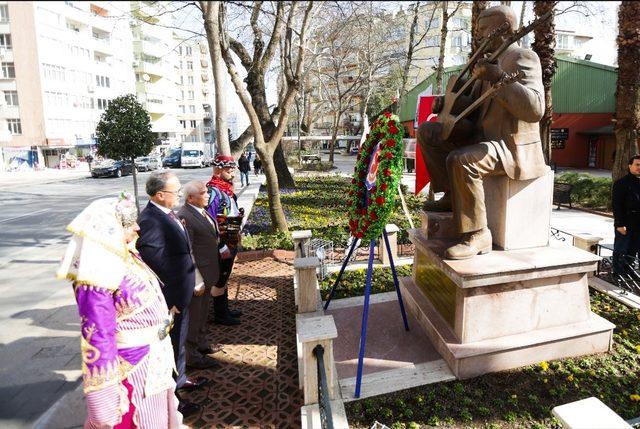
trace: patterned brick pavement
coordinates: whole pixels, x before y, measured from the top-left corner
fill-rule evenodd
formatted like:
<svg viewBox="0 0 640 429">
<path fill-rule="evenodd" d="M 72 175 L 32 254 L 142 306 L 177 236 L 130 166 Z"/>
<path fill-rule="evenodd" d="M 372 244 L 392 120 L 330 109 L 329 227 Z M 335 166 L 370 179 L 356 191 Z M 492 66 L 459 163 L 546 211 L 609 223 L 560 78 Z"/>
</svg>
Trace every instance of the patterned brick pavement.
<svg viewBox="0 0 640 429">
<path fill-rule="evenodd" d="M 193 427 L 220 428 L 300 428 L 300 409 L 303 401 L 302 394 L 298 387 L 298 377 L 295 332 L 295 312 L 292 280 L 293 270 L 290 264 L 268 256 L 256 260 L 236 263 L 228 285 L 232 306 L 243 311 L 241 326 L 227 327 L 210 324 L 209 342 L 222 344 L 224 349 L 212 356 L 222 364 L 219 368 L 189 372 L 189 376 L 205 376 L 213 382 L 205 389 L 188 394 L 186 398 L 202 405 L 203 411 L 184 422 Z"/>
</svg>

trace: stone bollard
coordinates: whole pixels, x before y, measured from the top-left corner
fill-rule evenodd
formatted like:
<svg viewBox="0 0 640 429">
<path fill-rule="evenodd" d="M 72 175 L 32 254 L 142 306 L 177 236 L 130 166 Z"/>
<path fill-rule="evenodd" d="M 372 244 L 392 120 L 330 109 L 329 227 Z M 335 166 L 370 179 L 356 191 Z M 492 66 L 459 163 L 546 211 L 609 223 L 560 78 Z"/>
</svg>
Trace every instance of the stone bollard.
<svg viewBox="0 0 640 429">
<path fill-rule="evenodd" d="M 394 224 L 387 224 L 385 227 L 387 234 L 391 250 L 391 254 L 394 260 L 397 261 L 398 248 L 397 241 L 397 234 L 400 230 L 398 226 Z M 379 250 L 380 260 L 383 266 L 390 266 L 389 258 L 384 240 L 384 237 L 380 237 L 379 246 Z"/>
<path fill-rule="evenodd" d="M 337 330 L 332 316 L 318 316 L 318 317 L 297 318 L 297 331 L 298 341 L 302 346 L 302 381 L 304 396 L 304 404 L 306 405 L 318 403 L 318 378 L 316 357 L 313 353 L 313 349 L 319 344 L 324 348 L 324 364 L 327 380 L 328 391 L 329 399 L 336 399 L 336 382 L 335 365 L 333 351 L 333 339 L 337 337 Z"/>
<path fill-rule="evenodd" d="M 597 254 L 597 246 L 602 239 L 601 237 L 594 236 L 588 233 L 582 233 L 580 234 L 572 234 L 573 238 L 573 246 L 591 253 Z M 592 277 L 595 273 L 592 272 L 588 273 L 588 277 Z"/>
<path fill-rule="evenodd" d="M 307 257 L 308 255 L 305 254 L 306 250 L 306 246 L 309 242 L 312 236 L 311 230 L 302 230 L 298 231 L 292 231 L 292 239 L 294 244 L 295 258 Z"/>
<path fill-rule="evenodd" d="M 299 258 L 295 259 L 294 264 L 295 273 L 297 280 L 296 288 L 298 300 L 297 299 L 298 313 L 316 312 L 320 303 L 318 279 L 317 281 L 316 270 L 320 265 L 320 260 L 316 257 L 309 257 L 307 258 Z"/>
</svg>

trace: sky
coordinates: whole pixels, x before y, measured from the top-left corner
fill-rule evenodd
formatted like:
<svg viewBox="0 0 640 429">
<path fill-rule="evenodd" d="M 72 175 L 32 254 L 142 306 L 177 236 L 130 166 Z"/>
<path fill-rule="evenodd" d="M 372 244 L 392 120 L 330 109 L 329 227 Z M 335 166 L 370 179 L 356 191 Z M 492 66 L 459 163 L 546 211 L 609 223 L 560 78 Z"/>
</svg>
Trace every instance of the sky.
<svg viewBox="0 0 640 429">
<path fill-rule="evenodd" d="M 581 55 L 592 54 L 591 62 L 609 65 L 616 65 L 617 49 L 615 39 L 617 32 L 617 8 L 620 1 L 559 1 L 558 10 L 569 10 L 555 18 L 556 29 L 572 31 L 579 35 L 594 37 L 582 46 L 580 51 Z M 188 30 L 204 33 L 202 18 L 198 9 L 194 7 L 188 7 L 175 14 L 177 25 Z M 238 132 L 242 132 L 249 124 L 248 118 L 227 74 L 227 89 L 228 111 L 236 113 L 238 117 Z M 275 72 L 267 76 L 267 97 L 270 104 L 275 103 L 277 96 Z M 406 1 L 400 2 L 384 1 L 384 7 L 391 11 L 409 7 L 413 2 Z M 533 20 L 532 2 L 526 1 L 525 24 Z M 522 6 L 522 1 L 512 1 L 511 6 L 519 17 Z M 237 61 L 239 71 L 243 78 L 246 74 Z M 187 37 L 194 34 L 185 31 Z M 500 1 L 493 1 L 492 4 L 497 5 Z"/>
</svg>

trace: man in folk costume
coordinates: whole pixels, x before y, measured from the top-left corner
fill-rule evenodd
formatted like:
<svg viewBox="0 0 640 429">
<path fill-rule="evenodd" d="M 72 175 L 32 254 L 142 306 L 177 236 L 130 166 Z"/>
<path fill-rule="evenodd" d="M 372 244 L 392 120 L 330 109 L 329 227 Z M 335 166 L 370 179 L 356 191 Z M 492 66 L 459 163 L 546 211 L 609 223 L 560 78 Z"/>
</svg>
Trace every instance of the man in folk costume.
<svg viewBox="0 0 640 429">
<path fill-rule="evenodd" d="M 227 283 L 231 273 L 240 242 L 240 229 L 245 211 L 237 206 L 237 198 L 233 189 L 233 182 L 237 165 L 233 157 L 219 154 L 214 158 L 214 170 L 212 178 L 207 184 L 210 196 L 207 211 L 217 222 L 221 234 L 220 239 L 221 243 L 229 248 L 230 257 L 220 260 L 220 269 L 219 280 L 212 290 L 214 306 L 214 323 L 230 326 L 240 324 L 239 318 L 242 313 L 238 310 L 229 309 Z"/>
</svg>

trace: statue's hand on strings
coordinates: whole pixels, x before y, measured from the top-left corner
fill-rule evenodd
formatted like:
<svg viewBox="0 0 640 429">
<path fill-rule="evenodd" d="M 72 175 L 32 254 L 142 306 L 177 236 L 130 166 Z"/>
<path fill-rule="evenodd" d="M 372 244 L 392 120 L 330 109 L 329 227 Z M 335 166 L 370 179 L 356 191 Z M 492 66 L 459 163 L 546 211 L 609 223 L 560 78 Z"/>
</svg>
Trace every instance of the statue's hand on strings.
<svg viewBox="0 0 640 429">
<path fill-rule="evenodd" d="M 480 58 L 477 63 L 473 70 L 473 74 L 476 79 L 490 82 L 491 83 L 495 83 L 502 79 L 505 74 L 504 70 L 497 64 L 491 63 L 488 59 Z"/>
</svg>

